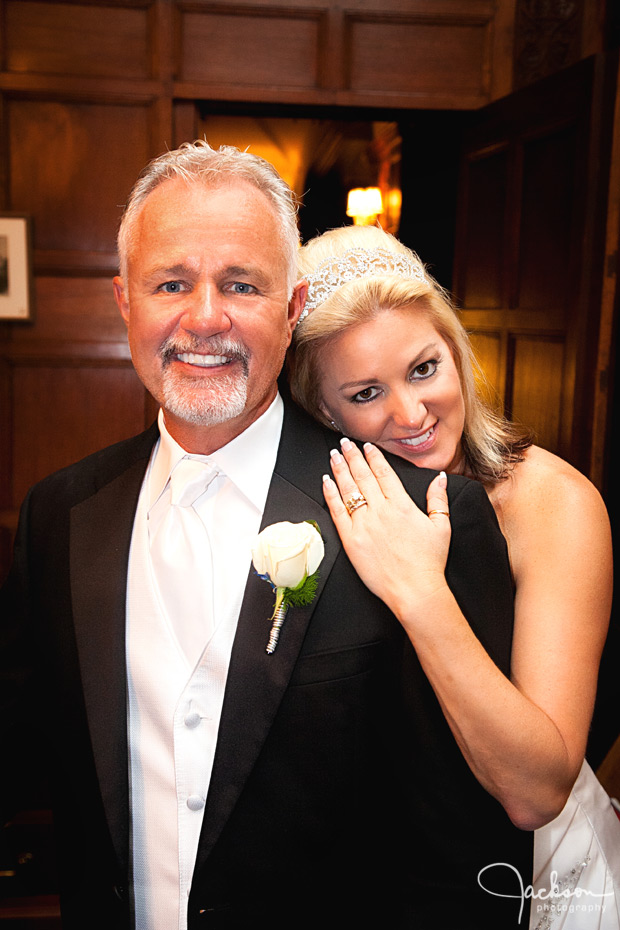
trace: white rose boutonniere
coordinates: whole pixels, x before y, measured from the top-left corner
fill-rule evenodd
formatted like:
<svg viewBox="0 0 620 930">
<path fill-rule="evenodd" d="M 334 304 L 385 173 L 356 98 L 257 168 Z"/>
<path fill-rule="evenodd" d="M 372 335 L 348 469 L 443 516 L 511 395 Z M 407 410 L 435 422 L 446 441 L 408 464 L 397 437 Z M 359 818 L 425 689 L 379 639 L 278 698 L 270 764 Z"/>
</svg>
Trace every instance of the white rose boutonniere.
<svg viewBox="0 0 620 930">
<path fill-rule="evenodd" d="M 300 523 L 280 522 L 266 527 L 258 536 L 252 550 L 252 561 L 259 576 L 271 584 L 276 593 L 275 607 L 271 618 L 273 623 L 266 652 L 271 655 L 276 649 L 281 627 L 290 606 L 305 606 L 311 603 L 316 593 L 318 574 L 317 570 L 324 556 L 324 544 L 317 524 L 311 520 Z"/>
</svg>

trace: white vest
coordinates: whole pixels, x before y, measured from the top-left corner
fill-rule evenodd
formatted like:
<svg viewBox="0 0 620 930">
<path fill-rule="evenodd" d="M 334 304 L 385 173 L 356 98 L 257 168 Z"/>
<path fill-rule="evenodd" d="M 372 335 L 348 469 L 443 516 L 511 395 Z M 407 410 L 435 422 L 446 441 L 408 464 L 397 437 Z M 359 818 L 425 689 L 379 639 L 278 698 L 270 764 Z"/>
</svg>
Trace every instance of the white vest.
<svg viewBox="0 0 620 930">
<path fill-rule="evenodd" d="M 229 613 L 216 628 L 196 667 L 192 670 L 165 614 L 151 570 L 146 513 L 146 495 L 142 493 L 136 515 L 129 566 L 127 616 L 127 640 L 129 719 L 128 723 L 131 779 L 132 844 L 137 927 L 170 929 L 186 925 L 186 910 L 207 791 L 210 779 L 225 686 L 238 612 Z M 161 854 L 144 857 L 143 850 L 160 850 Z M 177 848 L 176 861 L 166 852 Z M 157 863 L 157 877 L 149 873 Z"/>
</svg>

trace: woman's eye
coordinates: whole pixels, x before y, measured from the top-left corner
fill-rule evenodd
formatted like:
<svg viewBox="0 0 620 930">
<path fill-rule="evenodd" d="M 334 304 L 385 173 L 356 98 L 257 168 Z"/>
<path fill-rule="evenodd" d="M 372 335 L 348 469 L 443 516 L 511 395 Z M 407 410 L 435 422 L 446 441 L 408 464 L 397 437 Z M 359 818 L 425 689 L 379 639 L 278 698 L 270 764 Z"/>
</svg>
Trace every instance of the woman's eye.
<svg viewBox="0 0 620 930">
<path fill-rule="evenodd" d="M 438 364 L 436 360 L 428 360 L 415 367 L 411 375 L 411 380 L 425 379 L 434 374 L 437 369 Z"/>
<path fill-rule="evenodd" d="M 362 403 L 370 401 L 374 399 L 380 392 L 377 387 L 369 387 L 360 391 L 350 398 L 353 403 Z"/>
</svg>

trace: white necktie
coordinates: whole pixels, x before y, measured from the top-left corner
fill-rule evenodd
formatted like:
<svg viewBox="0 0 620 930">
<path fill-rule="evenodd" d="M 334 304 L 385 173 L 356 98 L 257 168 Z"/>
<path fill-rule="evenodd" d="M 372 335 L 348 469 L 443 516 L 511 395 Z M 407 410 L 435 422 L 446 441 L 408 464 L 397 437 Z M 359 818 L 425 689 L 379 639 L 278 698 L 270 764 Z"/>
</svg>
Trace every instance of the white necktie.
<svg viewBox="0 0 620 930">
<path fill-rule="evenodd" d="M 218 474 L 217 469 L 201 461 L 185 457 L 177 463 L 170 477 L 169 505 L 151 543 L 151 556 L 156 581 L 166 610 L 178 640 L 192 667 L 197 663 L 214 629 L 213 604 L 213 575 L 211 546 L 206 528 L 194 505 Z"/>
</svg>

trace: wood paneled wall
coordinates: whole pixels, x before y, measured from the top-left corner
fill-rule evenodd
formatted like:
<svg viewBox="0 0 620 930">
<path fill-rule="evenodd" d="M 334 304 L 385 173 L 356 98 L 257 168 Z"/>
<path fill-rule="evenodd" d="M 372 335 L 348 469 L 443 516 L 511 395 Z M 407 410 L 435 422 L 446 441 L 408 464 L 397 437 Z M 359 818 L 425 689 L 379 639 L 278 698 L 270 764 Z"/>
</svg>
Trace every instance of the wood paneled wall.
<svg viewBox="0 0 620 930">
<path fill-rule="evenodd" d="M 570 461 L 604 488 L 603 470 L 593 473 L 594 450 L 605 445 L 604 433 L 593 434 L 594 399 L 606 390 L 602 376 L 609 378 L 609 336 L 600 337 L 608 322 L 602 319 L 602 285 L 612 266 L 605 267 L 605 249 L 617 250 L 618 229 L 606 247 L 605 226 L 610 129 L 614 122 L 613 101 L 607 85 L 616 81 L 616 63 L 589 59 L 476 114 L 466 135 L 460 185 L 455 288 L 479 358 L 507 413 L 533 430 L 538 443 Z M 597 351 L 607 348 L 607 358 L 597 363 Z"/>
<path fill-rule="evenodd" d="M 134 433 L 149 421 L 154 409 L 132 370 L 123 326 L 113 302 L 110 279 L 116 269 L 115 234 L 125 198 L 137 174 L 152 156 L 193 136 L 198 124 L 197 103 L 211 100 L 279 104 L 473 110 L 511 91 L 513 28 L 517 0 L 248 0 L 238 3 L 219 0 L 0 0 L 0 210 L 31 214 L 34 228 L 35 320 L 32 324 L 0 323 L 0 576 L 6 567 L 19 505 L 28 486 L 44 475 L 104 445 Z"/>
</svg>

